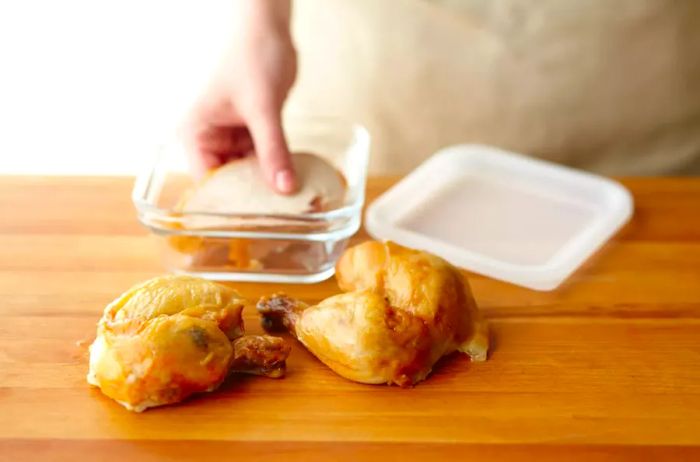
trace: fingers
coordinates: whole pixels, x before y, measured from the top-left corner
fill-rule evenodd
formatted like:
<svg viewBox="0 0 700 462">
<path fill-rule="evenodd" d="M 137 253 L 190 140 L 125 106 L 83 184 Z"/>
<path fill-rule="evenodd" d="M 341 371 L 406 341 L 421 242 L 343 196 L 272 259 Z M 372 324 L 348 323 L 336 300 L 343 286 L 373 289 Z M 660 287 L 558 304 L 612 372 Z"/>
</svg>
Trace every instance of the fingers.
<svg viewBox="0 0 700 462">
<path fill-rule="evenodd" d="M 231 159 L 244 156 L 254 149 L 265 181 L 274 190 L 283 194 L 293 193 L 298 187 L 293 165 L 282 127 L 280 111 L 284 98 L 276 98 L 268 86 L 255 85 L 243 91 L 237 91 L 216 103 L 202 103 L 196 108 L 187 126 L 189 148 L 195 169 L 199 173 L 221 166 Z"/>
<path fill-rule="evenodd" d="M 215 126 L 209 125 L 201 128 L 190 136 L 188 151 L 190 155 L 196 176 L 203 176 L 208 171 L 218 167 L 233 159 L 242 157 L 253 151 L 253 143 L 247 128 L 240 126 Z"/>
<path fill-rule="evenodd" d="M 196 137 L 196 143 L 198 151 L 205 153 L 210 153 L 221 158 L 224 161 L 231 157 L 239 157 L 245 155 L 254 148 L 250 134 L 246 128 L 241 126 L 209 126 L 201 131 Z"/>
<path fill-rule="evenodd" d="M 248 118 L 248 127 L 251 133 L 260 165 L 265 179 L 270 186 L 277 191 L 284 194 L 293 193 L 297 187 L 295 173 L 281 123 L 280 112 L 271 106 L 263 106 Z"/>
</svg>

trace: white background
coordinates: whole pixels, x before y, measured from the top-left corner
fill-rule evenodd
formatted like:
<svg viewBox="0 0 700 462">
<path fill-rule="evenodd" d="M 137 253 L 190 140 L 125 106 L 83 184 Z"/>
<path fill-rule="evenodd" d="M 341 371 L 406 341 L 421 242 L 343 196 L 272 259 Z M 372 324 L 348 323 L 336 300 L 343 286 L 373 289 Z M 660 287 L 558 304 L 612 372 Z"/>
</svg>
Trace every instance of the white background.
<svg viewBox="0 0 700 462">
<path fill-rule="evenodd" d="M 155 144 L 179 123 L 187 108 L 204 84 L 226 41 L 231 18 L 225 1 L 103 0 L 1 0 L 0 5 L 0 174 L 132 174 L 141 170 L 145 157 L 150 155 Z"/>
</svg>

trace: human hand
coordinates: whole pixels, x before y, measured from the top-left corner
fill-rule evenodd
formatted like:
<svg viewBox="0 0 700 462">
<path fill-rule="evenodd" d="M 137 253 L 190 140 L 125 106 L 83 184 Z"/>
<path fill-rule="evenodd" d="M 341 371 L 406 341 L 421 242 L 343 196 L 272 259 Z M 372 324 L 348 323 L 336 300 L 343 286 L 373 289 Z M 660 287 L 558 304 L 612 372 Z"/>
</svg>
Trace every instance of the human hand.
<svg viewBox="0 0 700 462">
<path fill-rule="evenodd" d="M 296 54 L 289 31 L 289 18 L 290 2 L 277 0 L 241 0 L 236 3 L 236 21 L 232 45 L 216 75 L 192 112 L 185 131 L 190 150 L 193 155 L 194 167 L 201 172 L 217 167 L 232 159 L 244 156 L 254 151 L 257 156 L 266 182 L 279 193 L 292 193 L 296 187 L 296 180 L 281 122 L 281 112 L 284 102 L 296 76 Z"/>
</svg>

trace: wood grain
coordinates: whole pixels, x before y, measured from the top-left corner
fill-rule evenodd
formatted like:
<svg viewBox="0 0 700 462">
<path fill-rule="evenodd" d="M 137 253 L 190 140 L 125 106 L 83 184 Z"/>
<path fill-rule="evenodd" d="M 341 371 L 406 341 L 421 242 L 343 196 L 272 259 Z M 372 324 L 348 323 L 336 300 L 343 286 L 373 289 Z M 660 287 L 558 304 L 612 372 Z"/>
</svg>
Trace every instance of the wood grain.
<svg viewBox="0 0 700 462">
<path fill-rule="evenodd" d="M 495 347 L 489 361 L 475 365 L 458 356 L 446 357 L 427 381 L 412 389 L 359 385 L 337 377 L 295 342 L 286 379 L 234 377 L 219 392 L 139 415 L 129 413 L 85 384 L 86 347 L 104 305 L 132 284 L 162 272 L 154 244 L 137 222 L 129 200 L 130 178 L 52 178 L 0 177 L 0 373 L 0 460 L 160 460 L 382 460 L 536 460 L 541 461 L 700 460 L 700 179 L 625 179 L 636 200 L 636 213 L 631 223 L 557 291 L 539 293 L 469 273 L 477 301 L 492 324 Z M 338 291 L 333 280 L 313 285 L 235 284 L 246 296 L 255 297 L 280 289 L 313 302 Z M 370 200 L 393 183 L 394 179 L 372 179 L 367 192 Z M 255 313 L 245 313 L 248 331 L 260 331 Z M 363 231 L 354 240 L 367 239 Z"/>
</svg>

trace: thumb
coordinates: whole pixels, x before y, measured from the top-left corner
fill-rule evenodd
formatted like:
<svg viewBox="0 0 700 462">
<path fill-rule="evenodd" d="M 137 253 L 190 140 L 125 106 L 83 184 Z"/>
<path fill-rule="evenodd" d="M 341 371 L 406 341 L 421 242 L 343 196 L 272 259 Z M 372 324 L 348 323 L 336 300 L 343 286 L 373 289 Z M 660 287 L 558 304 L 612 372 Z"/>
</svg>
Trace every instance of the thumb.
<svg viewBox="0 0 700 462">
<path fill-rule="evenodd" d="M 260 166 L 266 181 L 276 191 L 285 194 L 293 193 L 297 187 L 295 174 L 288 147 L 285 139 L 281 121 L 280 111 L 268 107 L 253 114 L 247 122 L 253 141 Z"/>
</svg>

